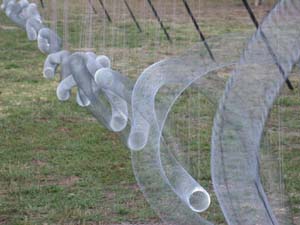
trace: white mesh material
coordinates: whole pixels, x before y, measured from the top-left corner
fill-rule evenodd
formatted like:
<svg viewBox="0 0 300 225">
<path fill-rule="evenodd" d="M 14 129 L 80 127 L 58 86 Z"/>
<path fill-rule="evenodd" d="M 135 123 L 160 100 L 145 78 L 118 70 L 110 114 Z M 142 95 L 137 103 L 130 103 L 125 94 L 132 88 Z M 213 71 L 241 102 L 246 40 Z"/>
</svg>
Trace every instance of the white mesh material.
<svg viewBox="0 0 300 225">
<path fill-rule="evenodd" d="M 248 34 L 232 34 L 206 39 L 197 22 L 188 1 L 181 1 L 182 10 L 186 10 L 188 19 L 197 31 L 193 36 L 179 39 L 165 25 L 185 27 L 174 22 L 178 4 L 174 2 L 158 2 L 146 0 L 142 6 L 140 2 L 134 5 L 128 0 L 99 1 L 100 5 L 96 6 L 94 1 L 90 0 L 79 6 L 68 0 L 62 1 L 51 0 L 51 5 L 42 5 L 50 12 L 51 24 L 41 16 L 37 4 L 26 1 L 3 0 L 1 8 L 12 21 L 27 32 L 28 40 L 37 41 L 38 49 L 47 56 L 44 66 L 43 74 L 48 79 L 53 79 L 60 66 L 60 82 L 55 93 L 60 101 L 67 101 L 71 96 L 71 90 L 77 86 L 76 102 L 81 106 L 89 110 L 96 119 L 109 130 L 120 133 L 131 152 L 134 173 L 138 183 L 147 200 L 163 221 L 169 224 L 187 225 L 202 224 L 217 224 L 214 217 L 203 216 L 203 212 L 213 213 L 212 207 L 220 207 L 228 224 L 232 225 L 239 224 L 244 225 L 261 224 L 266 225 L 291 224 L 288 206 L 284 205 L 285 212 L 279 214 L 276 197 L 277 193 L 268 196 L 261 181 L 261 162 L 260 157 L 261 139 L 268 113 L 293 67 L 299 59 L 300 39 L 300 0 L 282 0 L 274 7 L 247 44 Z M 202 125 L 213 126 L 211 138 L 211 164 L 201 160 L 201 154 L 205 151 L 199 147 L 201 132 L 212 127 L 201 128 Z M 144 49 L 149 49 L 149 59 L 153 64 L 145 69 L 145 65 L 139 65 L 134 72 L 139 74 L 144 69 L 136 82 L 125 75 L 134 73 L 126 68 L 126 63 L 139 63 L 139 57 L 145 57 Z M 204 178 L 206 172 L 201 170 L 202 164 L 211 165 L 212 189 Z M 201 121 L 204 117 L 199 114 L 209 107 L 215 115 L 213 124 L 208 123 L 211 118 Z M 161 60 L 156 58 L 155 51 L 165 51 L 165 55 L 177 55 Z M 279 182 L 270 176 L 266 178 L 267 185 L 275 185 Z M 170 43 L 169 48 L 163 50 L 159 44 L 161 39 Z M 148 30 L 155 29 L 154 36 L 148 37 L 144 26 L 149 26 Z M 72 13 L 72 8 L 81 7 L 82 14 Z M 127 31 L 128 21 L 135 27 L 135 31 Z M 69 30 L 80 28 L 79 34 L 69 34 Z M 121 50 L 115 54 L 113 45 L 119 46 Z M 57 26 L 63 20 L 62 32 Z M 134 35 L 135 43 L 131 43 L 130 35 Z M 201 164 L 193 172 L 193 166 Z M 60 19 L 60 10 L 64 11 Z M 97 18 L 102 15 L 100 23 Z M 220 76 L 225 71 L 226 76 Z"/>
</svg>

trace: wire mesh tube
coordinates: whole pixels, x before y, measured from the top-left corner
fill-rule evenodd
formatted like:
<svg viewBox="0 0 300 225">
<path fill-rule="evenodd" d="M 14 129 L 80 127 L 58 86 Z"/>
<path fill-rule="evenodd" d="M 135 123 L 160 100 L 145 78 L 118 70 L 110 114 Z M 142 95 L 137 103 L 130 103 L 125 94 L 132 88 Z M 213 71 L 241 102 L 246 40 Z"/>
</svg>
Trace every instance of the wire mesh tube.
<svg viewBox="0 0 300 225">
<path fill-rule="evenodd" d="M 43 73 L 45 78 L 50 79 L 54 78 L 55 75 L 58 67 L 60 65 L 64 66 L 63 65 L 67 64 L 66 62 L 68 59 L 71 53 L 68 51 L 63 50 L 49 55 L 47 57 L 44 64 Z M 70 72 L 65 70 L 62 68 L 61 72 L 61 76 L 60 79 L 62 80 L 71 74 L 70 73 Z"/>
<path fill-rule="evenodd" d="M 44 27 L 40 19 L 36 18 L 29 18 L 27 21 L 26 25 L 26 29 L 28 40 L 32 41 L 37 40 L 38 36 L 38 32 Z"/>
<path fill-rule="evenodd" d="M 300 37 L 300 1 L 287 0 L 279 2 L 265 19 L 256 34 L 252 37 L 227 85 L 217 113 L 215 117 L 212 140 L 212 175 L 214 188 L 226 219 L 229 224 L 279 224 L 269 203 L 260 179 L 260 161 L 259 157 L 261 137 L 268 113 L 281 88 L 295 63 L 299 60 Z M 284 72 L 284 78 L 279 71 L 264 41 L 266 36 Z"/>
<path fill-rule="evenodd" d="M 133 91 L 132 100 L 132 106 L 133 120 L 128 142 L 129 147 L 132 147 L 132 160 L 136 178 L 147 199 L 154 209 L 167 224 L 210 224 L 210 222 L 202 218 L 197 212 L 201 212 L 206 210 L 210 203 L 210 197 L 203 187 L 196 181 L 188 173 L 178 162 L 169 150 L 170 146 L 165 143 L 162 132 L 166 118 L 174 103 L 181 93 L 195 81 L 200 80 L 212 71 L 219 69 L 232 64 L 239 56 L 242 43 L 244 39 L 239 36 L 230 36 L 210 41 L 213 50 L 217 50 L 216 61 L 221 63 L 217 63 L 212 60 L 204 45 L 197 47 L 183 55 L 157 63 L 145 70 L 136 83 Z"/>
<path fill-rule="evenodd" d="M 96 118 L 108 128 L 116 132 L 122 131 L 127 125 L 128 116 L 127 105 L 126 101 L 120 98 L 112 92 L 102 92 L 106 97 L 110 106 L 111 106 L 111 110 L 108 109 L 108 104 L 102 99 L 97 96 L 101 93 L 101 91 L 94 80 L 94 76 L 90 73 L 86 65 L 88 60 L 86 53 L 74 53 L 70 58 L 70 66 L 73 77 L 76 82 L 79 89 L 81 89 L 85 96 L 89 99 L 90 103 L 87 107 L 93 114 Z"/>
<path fill-rule="evenodd" d="M 5 12 L 8 17 L 21 28 L 25 28 L 26 20 L 26 16 L 29 16 L 27 15 L 22 15 L 23 9 L 25 9 L 29 5 L 27 1 L 23 1 L 17 2 L 13 1 L 9 1 L 7 2 L 3 2 L 3 5 L 2 3 L 1 7 Z"/>
<path fill-rule="evenodd" d="M 37 41 L 38 39 L 38 47 L 40 51 L 46 54 L 54 53 L 60 51 L 62 47 L 62 41 L 59 36 L 55 32 L 48 28 L 43 28 L 39 31 Z"/>
<path fill-rule="evenodd" d="M 12 0 L 10 1 L 3 1 L 1 7 L 9 18 L 20 27 L 25 30 L 26 30 L 29 40 L 38 40 L 38 47 L 40 51 L 46 54 L 53 53 L 60 51 L 62 46 L 62 42 L 60 38 L 56 33 L 56 32 L 46 27 L 42 23 L 41 17 L 36 4 L 34 3 L 30 3 L 26 0 L 22 0 L 17 2 Z"/>
<path fill-rule="evenodd" d="M 1 6 L 9 18 L 26 31 L 30 40 L 38 40 L 38 47 L 44 54 L 49 54 L 44 67 L 44 75 L 48 78 L 53 78 L 59 65 L 61 65 L 61 76 L 62 80 L 57 89 L 58 98 L 64 101 L 70 98 L 71 89 L 77 85 L 77 103 L 91 111 L 95 117 L 109 129 L 116 132 L 122 131 L 127 140 L 127 144 L 132 151 L 132 161 L 136 179 L 150 204 L 167 224 L 213 224 L 197 214 L 208 209 L 211 200 L 209 194 L 201 184 L 192 177 L 172 153 L 172 146 L 166 141 L 165 122 L 174 104 L 187 88 L 196 85 L 204 89 L 201 84 L 205 78 L 215 77 L 218 70 L 236 64 L 244 38 L 236 35 L 218 38 L 210 41 L 214 57 L 209 54 L 206 43 L 180 56 L 156 63 L 144 71 L 134 86 L 129 80 L 119 73 L 110 69 L 110 60 L 104 56 L 98 56 L 91 52 L 71 54 L 62 50 L 62 41 L 55 31 L 48 28 L 43 25 L 35 4 L 30 4 L 26 1 L 4 0 Z M 228 223 L 248 225 L 253 224 L 279 224 L 276 216 L 269 203 L 260 178 L 260 165 L 259 154 L 261 137 L 268 112 L 294 64 L 299 59 L 300 1 L 286 0 L 279 3 L 271 12 L 248 44 L 235 70 L 226 87 L 215 118 L 212 140 L 212 175 L 215 191 L 224 214 Z M 216 95 L 213 101 L 217 103 L 221 95 Z M 131 129 L 126 129 L 129 121 L 131 122 Z M 278 72 L 278 67 L 283 69 Z M 269 53 L 272 46 L 272 54 Z"/>
</svg>

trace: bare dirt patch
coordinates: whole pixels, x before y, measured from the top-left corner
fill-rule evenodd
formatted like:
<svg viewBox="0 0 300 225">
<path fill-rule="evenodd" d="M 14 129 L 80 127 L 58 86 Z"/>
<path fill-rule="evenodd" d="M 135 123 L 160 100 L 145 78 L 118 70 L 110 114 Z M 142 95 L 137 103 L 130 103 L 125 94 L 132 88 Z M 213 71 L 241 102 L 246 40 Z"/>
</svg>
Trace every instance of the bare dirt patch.
<svg viewBox="0 0 300 225">
<path fill-rule="evenodd" d="M 8 224 L 8 222 L 6 218 L 0 218 L 0 225 L 4 225 Z"/>
<path fill-rule="evenodd" d="M 300 217 L 294 217 L 294 224 L 300 224 Z"/>
<path fill-rule="evenodd" d="M 79 181 L 80 179 L 80 177 L 76 176 L 69 176 L 71 177 L 67 177 L 63 179 L 58 182 L 58 185 L 62 186 L 66 186 L 68 187 L 73 185 Z"/>
<path fill-rule="evenodd" d="M 38 166 L 42 167 L 47 165 L 47 162 L 41 160 L 35 159 L 33 159 L 32 162 L 32 164 Z"/>
<path fill-rule="evenodd" d="M 17 30 L 18 28 L 14 26 L 12 26 L 0 25 L 0 29 L 5 30 Z M 0 222 L 0 224 L 1 224 L 1 223 Z"/>
<path fill-rule="evenodd" d="M 80 177 L 76 176 L 71 176 L 63 178 L 59 180 L 56 179 L 52 176 L 45 176 L 47 177 L 42 177 L 39 179 L 41 183 L 39 184 L 42 186 L 55 185 L 59 186 L 68 187 L 75 185 L 80 179 Z"/>
<path fill-rule="evenodd" d="M 128 222 L 120 223 L 105 223 L 105 222 L 88 223 L 88 225 L 166 225 L 168 224 L 163 223 L 160 223 L 156 221 L 152 221 L 154 222 L 140 223 L 126 223 Z M 172 225 L 173 224 L 169 224 L 168 225 Z"/>
</svg>

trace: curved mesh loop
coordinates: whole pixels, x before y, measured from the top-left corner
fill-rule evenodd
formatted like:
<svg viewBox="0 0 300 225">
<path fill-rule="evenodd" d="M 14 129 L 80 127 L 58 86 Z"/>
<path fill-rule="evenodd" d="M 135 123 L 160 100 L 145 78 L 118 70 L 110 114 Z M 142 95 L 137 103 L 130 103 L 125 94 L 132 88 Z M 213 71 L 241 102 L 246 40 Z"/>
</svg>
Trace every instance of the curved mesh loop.
<svg viewBox="0 0 300 225">
<path fill-rule="evenodd" d="M 211 224 L 196 213 L 206 210 L 210 201 L 208 193 L 202 187 L 198 182 L 194 180 L 182 166 L 178 162 L 168 148 L 162 135 L 162 131 L 167 116 L 172 106 L 181 93 L 195 81 L 203 79 L 207 74 L 216 75 L 210 72 L 232 65 L 239 56 L 245 39 L 240 36 L 228 36 L 210 41 L 212 49 L 216 51 L 216 61 L 221 63 L 213 62 L 203 46 L 199 46 L 181 56 L 172 58 L 158 63 L 145 70 L 138 80 L 133 91 L 132 102 L 133 120 L 128 142 L 129 147 L 133 146 L 132 151 L 132 160 L 136 178 L 147 199 L 151 205 L 159 214 L 161 218 L 169 224 Z M 191 205 L 191 200 L 198 191 L 200 197 L 195 199 Z M 234 42 L 235 48 L 229 44 Z M 162 94 L 157 95 L 161 90 Z M 227 56 L 230 51 L 231 55 Z M 131 144 L 136 141 L 135 145 Z"/>
<path fill-rule="evenodd" d="M 269 203 L 260 179 L 260 143 L 263 130 L 269 111 L 273 103 L 293 66 L 299 59 L 300 39 L 299 39 L 300 1 L 287 0 L 279 3 L 264 20 L 260 28 L 252 38 L 249 43 L 236 67 L 233 75 L 228 82 L 217 112 L 214 123 L 212 141 L 212 175 L 214 188 L 226 219 L 229 224 L 279 224 Z M 289 221 L 280 221 L 284 224 Z"/>
</svg>

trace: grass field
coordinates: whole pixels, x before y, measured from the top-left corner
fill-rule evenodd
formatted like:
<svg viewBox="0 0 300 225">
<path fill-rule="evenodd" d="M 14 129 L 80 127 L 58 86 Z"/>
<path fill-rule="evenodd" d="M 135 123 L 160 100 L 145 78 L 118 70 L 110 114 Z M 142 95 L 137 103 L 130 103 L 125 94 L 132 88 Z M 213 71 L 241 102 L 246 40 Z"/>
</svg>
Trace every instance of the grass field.
<svg viewBox="0 0 300 225">
<path fill-rule="evenodd" d="M 148 221 L 156 220 L 156 217 L 146 203 L 136 184 L 132 171 L 130 161 L 130 152 L 124 147 L 118 136 L 108 131 L 97 123 L 87 111 L 78 107 L 74 101 L 66 104 L 60 103 L 56 98 L 55 94 L 56 82 L 49 82 L 42 77 L 42 67 L 45 56 L 38 51 L 35 43 L 28 42 L 25 33 L 14 27 L 1 12 L 0 17 L 1 24 L 0 33 L 0 66 L 1 70 L 0 95 L 0 160 L 0 224 L 41 224 L 46 222 L 50 224 L 79 223 L 101 221 L 105 224 L 115 224 L 126 221 Z"/>
<path fill-rule="evenodd" d="M 156 224 L 160 221 L 145 200 L 137 185 L 131 168 L 130 153 L 124 146 L 118 135 L 109 132 L 94 119 L 85 109 L 78 107 L 74 100 L 64 103 L 59 102 L 55 95 L 57 82 L 45 80 L 42 76 L 42 68 L 45 57 L 38 50 L 35 42 L 29 42 L 24 32 L 13 25 L 4 14 L 0 12 L 0 224 L 28 225 L 35 224 L 100 224 L 104 225 L 121 224 Z M 291 92 L 284 89 L 282 97 L 277 101 L 280 105 L 281 125 L 279 129 L 283 129 L 280 146 L 284 146 L 283 157 L 283 167 L 285 183 L 295 220 L 295 224 L 300 224 L 300 206 L 299 131 L 300 127 L 299 114 L 295 113 L 299 108 L 300 99 L 298 78 L 292 77 L 297 91 Z M 208 36 L 225 33 L 231 31 L 247 31 L 252 27 L 250 19 L 245 19 L 245 25 L 240 25 L 239 16 L 247 18 L 241 4 L 236 4 L 231 15 L 219 14 L 228 19 L 228 23 L 217 21 L 210 11 L 204 22 Z M 162 49 L 157 53 L 146 46 L 152 55 L 147 58 L 137 66 L 144 68 L 152 63 L 154 59 L 164 57 L 167 52 Z M 134 56 L 126 67 L 130 77 L 136 77 L 136 62 Z M 271 130 L 278 125 L 278 111 L 274 111 L 274 116 L 270 118 L 269 126 Z M 209 157 L 209 140 L 210 133 L 206 132 L 203 138 L 203 147 Z M 177 36 L 178 40 L 186 33 L 192 32 L 192 25 Z M 111 46 L 107 53 L 116 52 L 121 46 Z M 206 183 L 210 182 L 208 171 L 205 175 Z M 255 12 L 260 16 L 264 15 L 265 10 Z M 115 67 L 124 68 L 123 64 Z M 156 29 L 148 29 L 155 33 Z M 120 56 L 128 54 L 124 51 Z M 209 163 L 205 164 L 209 171 Z M 274 129 L 274 139 L 277 134 Z M 169 44 L 164 40 L 164 45 Z"/>
</svg>

